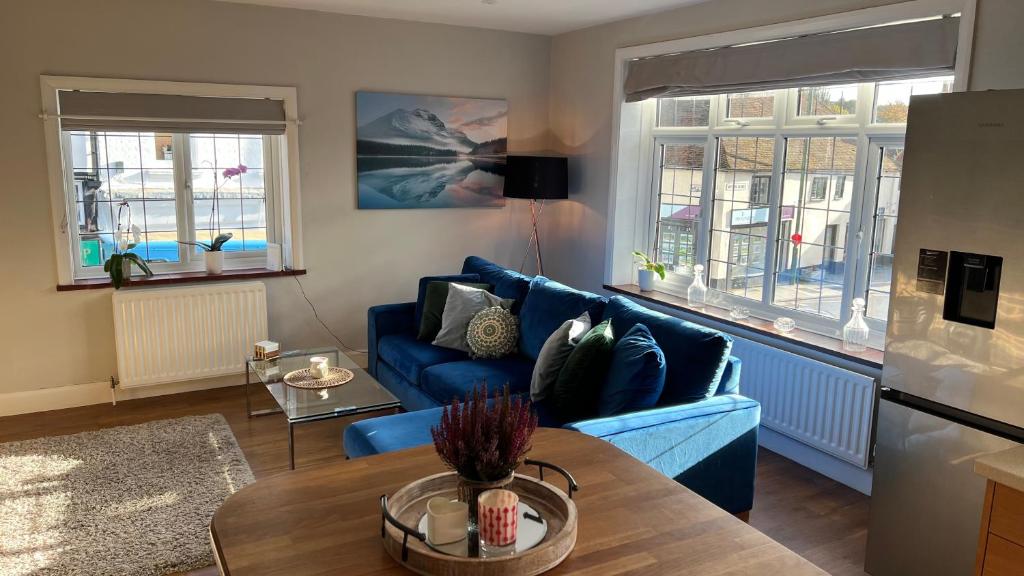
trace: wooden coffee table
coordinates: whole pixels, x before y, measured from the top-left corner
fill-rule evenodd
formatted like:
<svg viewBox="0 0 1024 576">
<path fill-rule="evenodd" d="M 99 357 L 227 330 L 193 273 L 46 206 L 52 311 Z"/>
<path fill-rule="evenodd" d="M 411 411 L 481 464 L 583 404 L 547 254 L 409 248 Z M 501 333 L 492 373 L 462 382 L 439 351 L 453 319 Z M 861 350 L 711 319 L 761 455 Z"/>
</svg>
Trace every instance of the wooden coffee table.
<svg viewBox="0 0 1024 576">
<path fill-rule="evenodd" d="M 822 570 L 752 527 L 604 441 L 577 432 L 558 429 L 538 429 L 530 457 L 562 466 L 574 475 L 581 488 L 574 496 L 579 512 L 578 544 L 568 558 L 548 574 L 658 574 L 715 576 L 726 575 L 826 575 Z M 257 481 L 228 498 L 214 516 L 210 532 L 221 573 L 232 576 L 340 574 L 356 575 L 411 574 L 389 557 L 382 544 L 379 496 L 392 493 L 410 481 L 445 470 L 431 445 L 414 449 L 307 468 Z M 552 474 L 548 481 L 559 485 L 561 478 Z M 536 474 L 536 468 L 524 468 L 523 473 Z"/>
</svg>

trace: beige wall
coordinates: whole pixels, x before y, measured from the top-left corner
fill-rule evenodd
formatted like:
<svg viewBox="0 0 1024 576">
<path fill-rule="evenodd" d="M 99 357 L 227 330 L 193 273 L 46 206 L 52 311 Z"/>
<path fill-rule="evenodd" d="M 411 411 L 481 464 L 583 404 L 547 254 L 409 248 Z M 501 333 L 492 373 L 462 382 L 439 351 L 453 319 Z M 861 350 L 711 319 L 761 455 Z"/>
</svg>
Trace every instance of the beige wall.
<svg viewBox="0 0 1024 576">
<path fill-rule="evenodd" d="M 521 203 L 498 209 L 363 211 L 356 210 L 354 159 L 354 92 L 362 89 L 509 99 L 509 147 L 516 152 L 547 147 L 549 38 L 538 36 L 195 0 L 3 0 L 0 42 L 0 112 L 4 134 L 0 140 L 0 243 L 8 261 L 0 289 L 0 393 L 103 381 L 116 371 L 109 290 L 57 293 L 46 166 L 40 110 L 39 74 L 296 86 L 303 123 L 300 134 L 303 228 L 307 274 L 301 281 L 326 322 L 349 344 L 364 347 L 366 308 L 372 304 L 412 300 L 417 278 L 427 273 L 457 271 L 464 256 L 475 253 L 508 264 L 516 262 L 526 239 L 527 215 Z M 291 278 L 268 281 L 271 335 L 289 347 L 332 343 L 316 322 Z"/>
<path fill-rule="evenodd" d="M 892 0 L 722 0 L 715 0 L 665 13 L 627 20 L 557 36 L 552 42 L 550 96 L 550 128 L 555 148 L 570 156 L 572 190 L 569 201 L 558 203 L 545 212 L 546 263 L 549 273 L 562 281 L 591 290 L 599 290 L 603 282 L 608 217 L 614 52 L 617 48 L 792 21 L 829 14 L 896 3 Z M 979 0 L 971 83 L 971 89 L 1024 87 L 1024 39 L 1018 25 L 1024 21 L 1024 0 Z"/>
</svg>

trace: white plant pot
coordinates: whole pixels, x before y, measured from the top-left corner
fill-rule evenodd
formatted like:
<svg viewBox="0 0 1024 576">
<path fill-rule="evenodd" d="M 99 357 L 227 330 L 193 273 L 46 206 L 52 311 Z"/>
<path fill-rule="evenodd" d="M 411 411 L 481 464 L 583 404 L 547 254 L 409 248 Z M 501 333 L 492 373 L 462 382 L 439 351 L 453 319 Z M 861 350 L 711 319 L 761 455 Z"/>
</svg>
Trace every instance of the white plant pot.
<svg viewBox="0 0 1024 576">
<path fill-rule="evenodd" d="M 205 251 L 205 260 L 206 270 L 208 274 L 220 274 L 223 272 L 224 258 L 224 251 Z"/>
<path fill-rule="evenodd" d="M 654 291 L 655 271 L 640 269 L 638 272 L 638 283 L 641 291 Z"/>
</svg>

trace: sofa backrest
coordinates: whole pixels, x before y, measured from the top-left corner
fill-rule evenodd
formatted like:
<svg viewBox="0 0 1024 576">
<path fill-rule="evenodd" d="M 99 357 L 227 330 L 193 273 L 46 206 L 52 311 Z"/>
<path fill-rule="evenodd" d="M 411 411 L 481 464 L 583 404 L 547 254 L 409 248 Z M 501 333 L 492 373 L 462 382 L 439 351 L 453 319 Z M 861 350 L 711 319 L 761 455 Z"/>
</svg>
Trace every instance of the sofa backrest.
<svg viewBox="0 0 1024 576">
<path fill-rule="evenodd" d="M 658 404 L 662 406 L 680 404 L 702 400 L 716 394 L 727 364 L 732 346 L 732 339 L 724 333 L 645 308 L 621 296 L 614 296 L 606 303 L 603 319 L 611 319 L 612 328 L 615 334 L 625 334 L 634 324 L 643 323 L 648 328 L 665 355 L 667 367 L 665 387 Z"/>
<path fill-rule="evenodd" d="M 514 303 L 511 310 L 513 314 L 518 314 L 529 290 L 531 277 L 505 268 L 478 256 L 470 256 L 465 259 L 462 270 L 462 274 L 478 274 L 481 281 L 493 285 L 493 294 L 506 299 L 513 299 Z"/>
<path fill-rule="evenodd" d="M 606 299 L 595 294 L 577 290 L 541 276 L 537 276 L 532 279 L 526 298 L 519 315 L 520 321 L 520 351 L 529 358 L 536 360 L 545 342 L 565 321 L 577 318 L 585 312 L 589 312 L 592 324 L 597 324 L 601 319 Z"/>
</svg>

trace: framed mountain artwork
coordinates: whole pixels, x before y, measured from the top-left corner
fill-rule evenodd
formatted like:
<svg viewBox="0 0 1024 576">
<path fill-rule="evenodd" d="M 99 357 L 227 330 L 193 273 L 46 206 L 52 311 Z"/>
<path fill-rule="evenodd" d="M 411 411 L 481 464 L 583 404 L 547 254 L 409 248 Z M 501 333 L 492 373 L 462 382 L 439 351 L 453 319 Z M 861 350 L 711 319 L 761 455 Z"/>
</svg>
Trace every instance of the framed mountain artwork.
<svg viewBox="0 0 1024 576">
<path fill-rule="evenodd" d="M 363 209 L 452 208 L 465 207 L 499 207 L 504 205 L 503 191 L 505 160 L 507 149 L 507 100 L 425 96 L 370 92 L 356 92 L 358 208 Z"/>
</svg>

